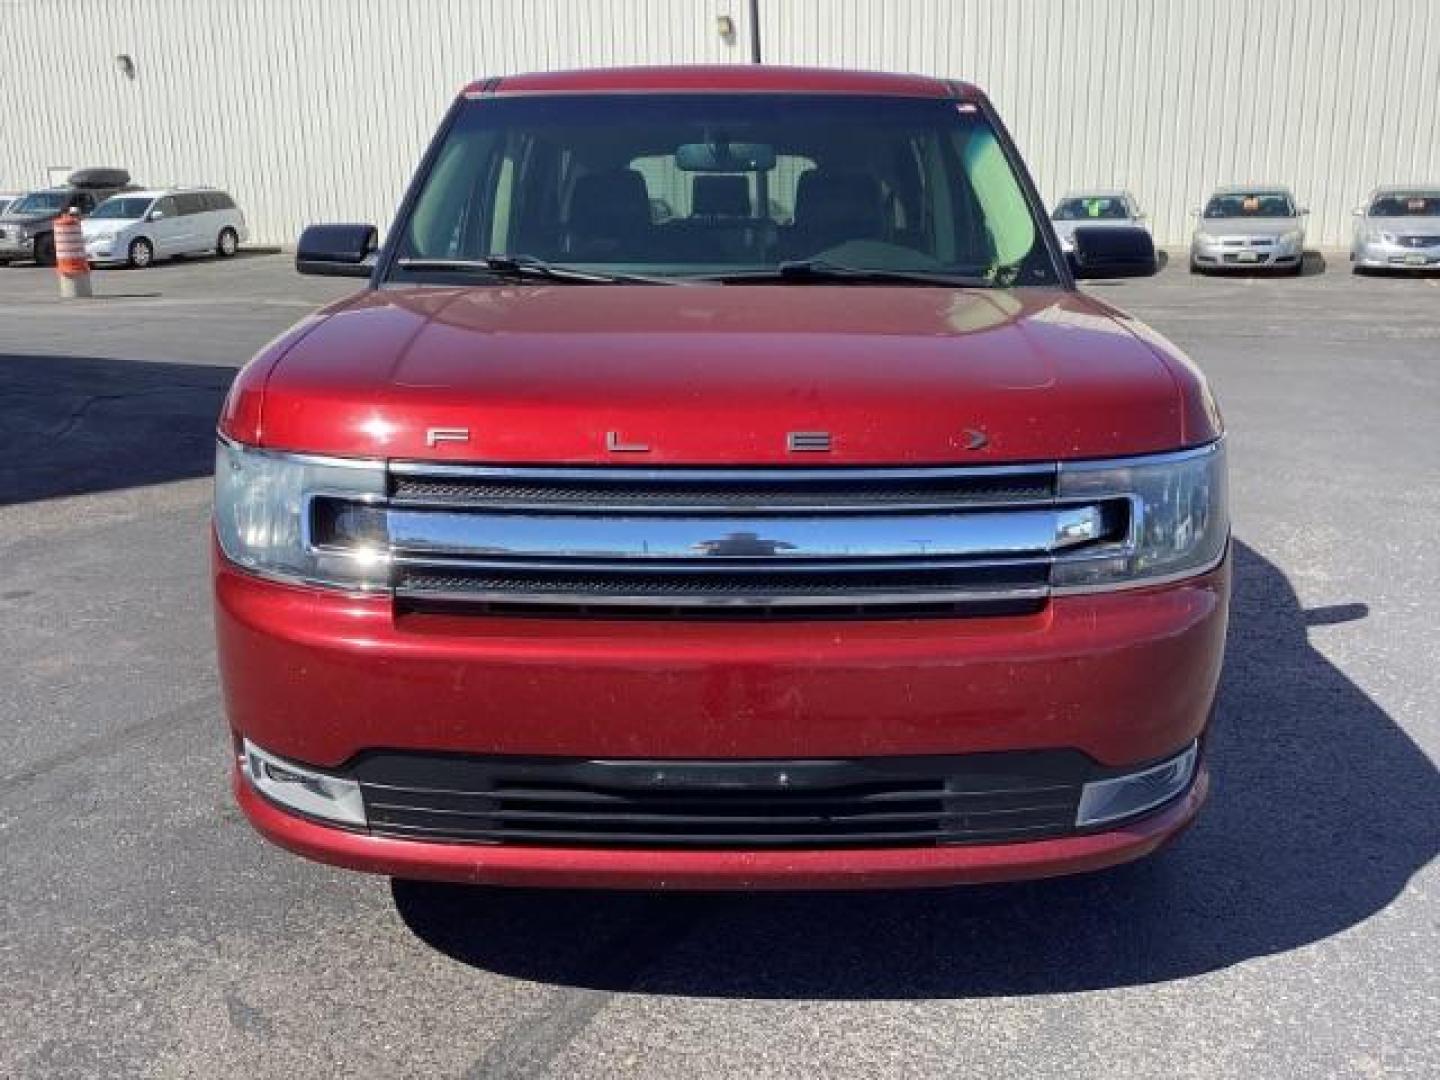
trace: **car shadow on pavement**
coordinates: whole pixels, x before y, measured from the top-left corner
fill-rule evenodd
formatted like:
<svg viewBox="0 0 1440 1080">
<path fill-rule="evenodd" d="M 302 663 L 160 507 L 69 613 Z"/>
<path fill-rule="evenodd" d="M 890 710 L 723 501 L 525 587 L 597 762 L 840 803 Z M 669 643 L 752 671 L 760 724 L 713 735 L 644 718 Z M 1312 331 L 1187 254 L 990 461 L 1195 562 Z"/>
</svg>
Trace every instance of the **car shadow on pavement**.
<svg viewBox="0 0 1440 1080">
<path fill-rule="evenodd" d="M 0 505 L 154 484 L 209 475 L 213 469 L 215 424 L 226 392 L 236 373 L 231 367 L 99 358 L 0 353 Z"/>
<path fill-rule="evenodd" d="M 1304 612 L 1282 571 L 1253 550 L 1236 543 L 1236 584 L 1227 659 L 1209 751 L 1215 782 L 1212 799 L 1192 831 L 1159 856 L 1107 872 L 1047 881 L 938 890 L 832 893 L 666 894 L 517 890 L 393 881 L 392 894 L 400 917 L 419 938 L 456 960 L 494 973 L 568 986 L 662 994 L 791 999 L 901 999 L 1056 993 L 1171 981 L 1300 947 L 1339 933 L 1382 911 L 1437 852 L 1440 782 L 1429 759 L 1384 711 L 1308 642 L 1309 628 L 1365 618 L 1369 610 L 1358 602 Z"/>
</svg>

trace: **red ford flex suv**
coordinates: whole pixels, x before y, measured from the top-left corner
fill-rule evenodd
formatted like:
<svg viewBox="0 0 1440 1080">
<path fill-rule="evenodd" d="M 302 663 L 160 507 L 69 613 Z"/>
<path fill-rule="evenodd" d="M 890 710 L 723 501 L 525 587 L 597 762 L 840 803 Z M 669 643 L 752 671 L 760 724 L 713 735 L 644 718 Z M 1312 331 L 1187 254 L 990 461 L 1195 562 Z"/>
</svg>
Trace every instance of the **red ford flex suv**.
<svg viewBox="0 0 1440 1080">
<path fill-rule="evenodd" d="M 1229 584 L 1225 457 L 1220 418 L 1203 378 L 1181 353 L 1143 325 L 1075 289 L 1075 277 L 1153 271 L 1155 253 L 1142 233 L 1078 230 L 1074 256 L 1063 257 L 1031 180 L 988 100 L 972 85 L 923 77 L 703 66 L 503 77 L 468 86 L 446 117 L 381 248 L 370 226 L 314 226 L 300 239 L 300 270 L 368 278 L 364 290 L 317 313 L 264 349 L 238 376 L 219 420 L 214 535 L 215 616 L 240 807 L 265 837 L 314 860 L 404 877 L 504 884 L 678 888 L 911 886 L 1045 876 L 1099 868 L 1149 853 L 1190 823 L 1206 794 L 1205 734 L 1221 664 Z"/>
</svg>

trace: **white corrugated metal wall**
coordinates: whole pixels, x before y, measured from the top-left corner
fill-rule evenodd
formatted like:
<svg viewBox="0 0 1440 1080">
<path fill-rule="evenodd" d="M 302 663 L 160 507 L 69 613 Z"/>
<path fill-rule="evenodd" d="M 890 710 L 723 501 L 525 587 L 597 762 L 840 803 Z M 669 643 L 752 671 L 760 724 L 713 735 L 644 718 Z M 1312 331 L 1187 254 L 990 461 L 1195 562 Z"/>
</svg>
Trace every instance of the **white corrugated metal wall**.
<svg viewBox="0 0 1440 1080">
<path fill-rule="evenodd" d="M 36 185 L 54 165 L 124 164 L 145 182 L 208 182 L 229 186 L 245 205 L 263 242 L 290 242 L 305 221 L 342 219 L 386 221 L 419 154 L 454 91 L 472 77 L 523 70 L 628 63 L 745 62 L 749 54 L 746 0 L 0 0 L 0 189 Z M 1161 240 L 1182 241 L 1189 228 L 1188 210 L 1216 182 L 1255 180 L 1289 182 L 1312 211 L 1312 240 L 1334 244 L 1348 240 L 1349 210 L 1376 182 L 1440 179 L 1440 0 L 759 0 L 766 62 L 909 70 L 965 77 L 984 86 L 998 103 L 1048 199 L 1079 185 L 1129 186 L 1151 211 Z M 121 52 L 135 58 L 136 78 L 127 79 L 114 64 Z M 717 32 L 719 16 L 730 15 L 738 32 L 728 41 Z"/>
<path fill-rule="evenodd" d="M 1033 0 L 1005 3 L 981 0 L 761 0 L 761 28 L 766 62 L 888 68 L 962 77 L 981 85 L 996 103 L 1048 200 L 1076 186 L 1127 186 L 1151 213 L 1158 238 L 1171 243 L 1188 240 L 1191 210 L 1217 182 L 1288 183 L 1311 212 L 1310 242 L 1349 244 L 1351 209 L 1378 183 L 1440 180 L 1440 0 Z"/>
<path fill-rule="evenodd" d="M 0 0 L 0 191 L 44 184 L 49 165 L 121 164 L 143 183 L 207 183 L 232 189 L 261 243 L 291 243 L 305 223 L 328 220 L 387 221 L 442 114 L 459 89 L 476 77 L 516 71 L 624 64 L 744 62 L 750 54 L 742 4 L 716 0 Z M 731 44 L 717 32 L 717 17 L 734 7 L 737 32 Z M 118 53 L 133 57 L 136 77 L 128 80 L 115 65 Z"/>
</svg>

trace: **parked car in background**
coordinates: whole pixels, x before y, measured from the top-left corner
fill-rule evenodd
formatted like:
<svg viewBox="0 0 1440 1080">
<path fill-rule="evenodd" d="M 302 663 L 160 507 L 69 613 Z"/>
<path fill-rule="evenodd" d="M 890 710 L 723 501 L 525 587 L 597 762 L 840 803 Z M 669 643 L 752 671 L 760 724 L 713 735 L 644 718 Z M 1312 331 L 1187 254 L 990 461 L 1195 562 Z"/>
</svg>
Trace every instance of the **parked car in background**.
<svg viewBox="0 0 1440 1080">
<path fill-rule="evenodd" d="M 119 192 L 132 189 L 129 173 L 122 169 L 106 168 L 87 168 L 73 172 L 65 185 L 33 191 L 22 195 L 9 205 L 0 217 L 0 265 L 14 261 L 33 260 L 41 265 L 53 265 L 55 261 L 53 227 L 55 219 L 68 212 L 84 218 L 109 197 Z"/>
<path fill-rule="evenodd" d="M 1440 268 L 1440 185 L 1426 187 L 1381 187 L 1372 192 L 1365 203 L 1355 209 L 1355 226 L 1350 255 L 1356 273 L 1373 269 Z"/>
<path fill-rule="evenodd" d="M 1066 194 L 1057 203 L 1051 215 L 1052 221 L 1063 250 L 1068 253 L 1074 250 L 1074 233 L 1076 228 L 1139 228 L 1148 230 L 1146 216 L 1131 193 L 1119 190 L 1082 190 Z"/>
<path fill-rule="evenodd" d="M 1218 188 L 1202 208 L 1192 211 L 1198 218 L 1190 249 L 1190 271 L 1194 273 L 1217 269 L 1279 269 L 1298 275 L 1303 271 L 1305 235 L 1304 223 L 1309 211 L 1299 207 L 1292 193 L 1281 186 L 1250 185 Z"/>
<path fill-rule="evenodd" d="M 1080 230 L 1067 260 L 1022 161 L 985 95 L 971 85 L 930 77 L 745 66 L 547 73 L 473 83 L 455 102 L 380 251 L 373 225 L 312 226 L 299 238 L 297 267 L 369 283 L 266 347 L 235 380 L 219 420 L 213 537 L 215 618 L 239 805 L 265 836 L 313 859 L 392 875 L 496 884 L 684 888 L 913 886 L 1056 875 L 1112 865 L 1153 852 L 1192 820 L 1207 792 L 1205 736 L 1223 656 L 1231 563 L 1221 416 L 1201 373 L 1162 337 L 1075 285 L 1075 277 L 1153 271 L 1153 247 L 1133 230 Z M 662 223 L 651 208 L 661 190 L 684 193 Z"/>
<path fill-rule="evenodd" d="M 97 265 L 124 264 L 143 269 L 156 259 L 213 252 L 222 257 L 232 257 L 249 235 L 243 215 L 227 192 L 211 188 L 171 188 L 128 192 L 107 201 L 82 223 L 88 260 Z"/>
</svg>

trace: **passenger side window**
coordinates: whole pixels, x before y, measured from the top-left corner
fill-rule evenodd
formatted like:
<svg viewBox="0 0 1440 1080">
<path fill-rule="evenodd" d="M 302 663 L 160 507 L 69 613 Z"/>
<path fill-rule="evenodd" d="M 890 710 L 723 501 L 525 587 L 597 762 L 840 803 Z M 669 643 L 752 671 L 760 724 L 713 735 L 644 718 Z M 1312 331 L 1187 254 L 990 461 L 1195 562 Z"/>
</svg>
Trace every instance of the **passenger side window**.
<svg viewBox="0 0 1440 1080">
<path fill-rule="evenodd" d="M 203 197 L 199 194 L 182 194 L 175 197 L 175 201 L 177 208 L 177 213 L 182 216 L 192 215 L 204 212 L 206 208 L 203 201 Z"/>
<path fill-rule="evenodd" d="M 171 219 L 178 216 L 175 197 L 166 197 L 159 200 L 153 208 L 152 213 L 156 213 L 163 214 L 166 219 Z"/>
<path fill-rule="evenodd" d="M 211 205 L 209 209 L 217 211 L 233 211 L 236 207 L 234 201 L 226 192 L 212 192 L 206 196 Z"/>
</svg>

